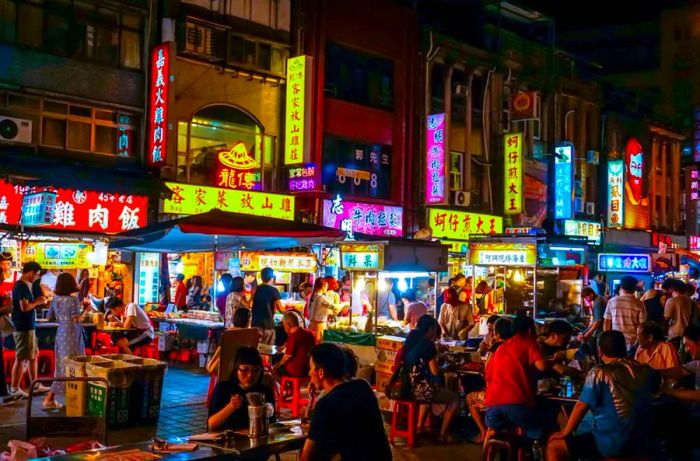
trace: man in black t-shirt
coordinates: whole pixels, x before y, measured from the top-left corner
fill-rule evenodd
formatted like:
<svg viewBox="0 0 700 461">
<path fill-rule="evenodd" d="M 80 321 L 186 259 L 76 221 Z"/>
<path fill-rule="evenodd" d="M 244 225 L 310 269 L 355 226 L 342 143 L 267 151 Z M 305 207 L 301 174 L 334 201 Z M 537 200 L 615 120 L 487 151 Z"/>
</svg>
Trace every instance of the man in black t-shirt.
<svg viewBox="0 0 700 461">
<path fill-rule="evenodd" d="M 274 285 L 276 277 L 272 268 L 268 267 L 261 270 L 261 276 L 263 284 L 257 287 L 253 296 L 252 311 L 252 327 L 258 328 L 262 333 L 261 343 L 275 345 L 275 333 L 274 314 L 276 310 L 283 314 L 283 308 L 281 301 L 280 293 Z"/>
<path fill-rule="evenodd" d="M 392 459 L 392 453 L 384 429 L 383 421 L 376 397 L 366 381 L 359 379 L 343 380 L 346 358 L 341 348 L 331 343 L 323 343 L 314 347 L 310 353 L 310 378 L 316 389 L 323 389 L 326 393 L 316 404 L 311 421 L 308 436 L 301 455 L 301 461 L 341 459 L 345 460 L 384 461 Z"/>
</svg>

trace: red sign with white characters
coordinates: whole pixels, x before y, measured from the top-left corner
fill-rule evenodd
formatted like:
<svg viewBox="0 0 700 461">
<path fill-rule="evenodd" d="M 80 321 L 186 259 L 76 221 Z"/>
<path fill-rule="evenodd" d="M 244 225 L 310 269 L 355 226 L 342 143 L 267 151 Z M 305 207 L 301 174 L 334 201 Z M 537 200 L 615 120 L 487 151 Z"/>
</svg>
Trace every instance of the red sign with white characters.
<svg viewBox="0 0 700 461">
<path fill-rule="evenodd" d="M 148 200 L 147 196 L 105 193 L 94 191 L 81 191 L 70 189 L 57 188 L 53 189 L 57 194 L 53 220 L 53 224 L 41 227 L 45 229 L 53 229 L 109 233 L 117 233 L 141 227 L 147 225 L 147 214 Z M 0 223 L 5 224 L 16 225 L 20 221 L 23 197 L 25 193 L 33 192 L 34 188 L 19 186 L 0 180 Z"/>
<path fill-rule="evenodd" d="M 170 42 L 166 42 L 154 47 L 151 57 L 150 85 L 148 145 L 147 158 L 147 165 L 155 167 L 165 164 L 167 153 L 168 100 L 170 83 Z"/>
</svg>

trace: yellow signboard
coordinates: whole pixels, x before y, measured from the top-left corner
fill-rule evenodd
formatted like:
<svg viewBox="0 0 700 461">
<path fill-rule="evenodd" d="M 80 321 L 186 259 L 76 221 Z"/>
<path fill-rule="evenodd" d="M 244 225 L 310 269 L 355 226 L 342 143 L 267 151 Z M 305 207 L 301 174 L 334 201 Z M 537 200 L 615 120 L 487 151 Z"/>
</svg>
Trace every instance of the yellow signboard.
<svg viewBox="0 0 700 461">
<path fill-rule="evenodd" d="M 498 216 L 436 208 L 428 208 L 428 224 L 432 229 L 434 237 L 451 239 L 456 240 L 469 240 L 469 234 L 497 234 L 503 232 L 503 218 Z"/>
<path fill-rule="evenodd" d="M 532 266 L 536 265 L 537 257 L 537 249 L 536 244 L 524 243 L 481 243 L 477 242 L 469 244 L 469 263 L 475 265 L 502 266 Z"/>
<path fill-rule="evenodd" d="M 248 252 L 241 252 L 240 257 L 240 269 L 243 271 L 252 271 L 256 272 L 266 267 L 270 267 L 276 272 L 315 273 L 317 268 L 316 256 L 305 253 L 270 253 Z"/>
<path fill-rule="evenodd" d="M 310 124 L 307 118 L 307 108 L 310 108 L 310 97 L 313 90 L 311 79 L 313 71 L 311 56 L 303 55 L 287 59 L 287 67 L 285 133 L 284 165 L 308 163 L 310 138 Z"/>
<path fill-rule="evenodd" d="M 294 220 L 295 202 L 295 196 L 242 190 L 227 189 L 204 186 L 167 182 L 166 186 L 173 191 L 172 198 L 163 200 L 163 212 L 168 213 L 188 215 L 202 213 L 216 208 L 224 211 L 289 220 Z"/>
<path fill-rule="evenodd" d="M 522 212 L 523 196 L 523 161 L 522 156 L 523 152 L 522 145 L 523 138 L 522 133 L 512 133 L 504 135 L 504 150 L 505 154 L 504 165 L 504 195 L 505 199 L 504 206 L 504 214 L 509 215 L 518 214 Z"/>
<path fill-rule="evenodd" d="M 61 268 L 65 269 L 86 268 L 91 266 L 87 258 L 88 253 L 93 252 L 93 245 L 89 243 L 37 242 L 24 242 L 22 245 L 22 262 L 35 261 L 44 268 Z"/>
<path fill-rule="evenodd" d="M 343 270 L 356 271 L 381 271 L 384 267 L 384 249 L 383 245 L 369 244 L 340 244 L 341 262 L 341 267 Z"/>
</svg>

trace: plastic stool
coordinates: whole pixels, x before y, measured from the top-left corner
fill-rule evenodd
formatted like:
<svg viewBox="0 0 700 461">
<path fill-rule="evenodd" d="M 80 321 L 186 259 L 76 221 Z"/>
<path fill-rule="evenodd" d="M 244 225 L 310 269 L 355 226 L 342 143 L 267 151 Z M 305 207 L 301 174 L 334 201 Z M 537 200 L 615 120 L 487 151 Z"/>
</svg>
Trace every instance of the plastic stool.
<svg viewBox="0 0 700 461">
<path fill-rule="evenodd" d="M 48 366 L 46 372 L 45 370 L 43 374 L 40 370 L 37 376 L 41 378 L 50 377 L 54 377 L 56 367 L 55 366 L 55 355 L 53 350 L 47 349 L 40 349 L 38 355 L 38 369 L 41 370 L 41 362 L 47 363 Z"/>
<path fill-rule="evenodd" d="M 405 438 L 409 447 L 413 448 L 415 444 L 417 425 L 417 416 L 420 405 L 418 402 L 410 400 L 395 400 L 392 415 L 391 425 L 389 433 L 389 440 L 393 445 L 396 436 Z M 401 430 L 398 426 L 399 417 L 402 409 L 407 409 L 407 427 Z"/>
<path fill-rule="evenodd" d="M 303 399 L 301 396 L 301 386 L 308 383 L 309 379 L 308 377 L 296 377 L 282 376 L 280 384 L 281 391 L 278 400 L 278 408 L 287 408 L 291 409 L 293 418 L 297 418 L 300 412 L 302 405 L 308 404 L 308 399 Z M 292 396 L 291 400 L 286 400 L 282 398 L 287 383 L 290 383 L 292 387 Z"/>
<path fill-rule="evenodd" d="M 519 461 L 524 461 L 531 458 L 531 441 L 524 436 L 524 431 L 519 427 L 515 427 L 511 430 L 503 433 L 493 435 L 486 443 L 484 448 L 483 459 L 487 461 L 499 459 L 498 455 L 503 453 L 509 461 L 515 459 Z M 502 455 L 500 459 L 504 459 Z"/>
</svg>

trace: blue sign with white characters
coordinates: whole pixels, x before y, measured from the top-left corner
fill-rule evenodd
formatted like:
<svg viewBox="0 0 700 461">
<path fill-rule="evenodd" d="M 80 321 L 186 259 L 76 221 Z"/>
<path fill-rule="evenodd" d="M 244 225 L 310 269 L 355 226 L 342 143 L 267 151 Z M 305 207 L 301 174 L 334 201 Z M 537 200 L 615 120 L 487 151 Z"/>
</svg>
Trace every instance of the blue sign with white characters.
<svg viewBox="0 0 700 461">
<path fill-rule="evenodd" d="M 555 219 L 569 219 L 573 217 L 573 158 L 574 150 L 571 143 L 555 147 L 555 185 L 554 190 L 555 198 L 554 211 Z"/>
<path fill-rule="evenodd" d="M 651 269 L 651 255 L 633 254 L 617 254 L 603 253 L 598 255 L 598 266 L 600 271 L 636 273 L 648 273 Z"/>
</svg>

